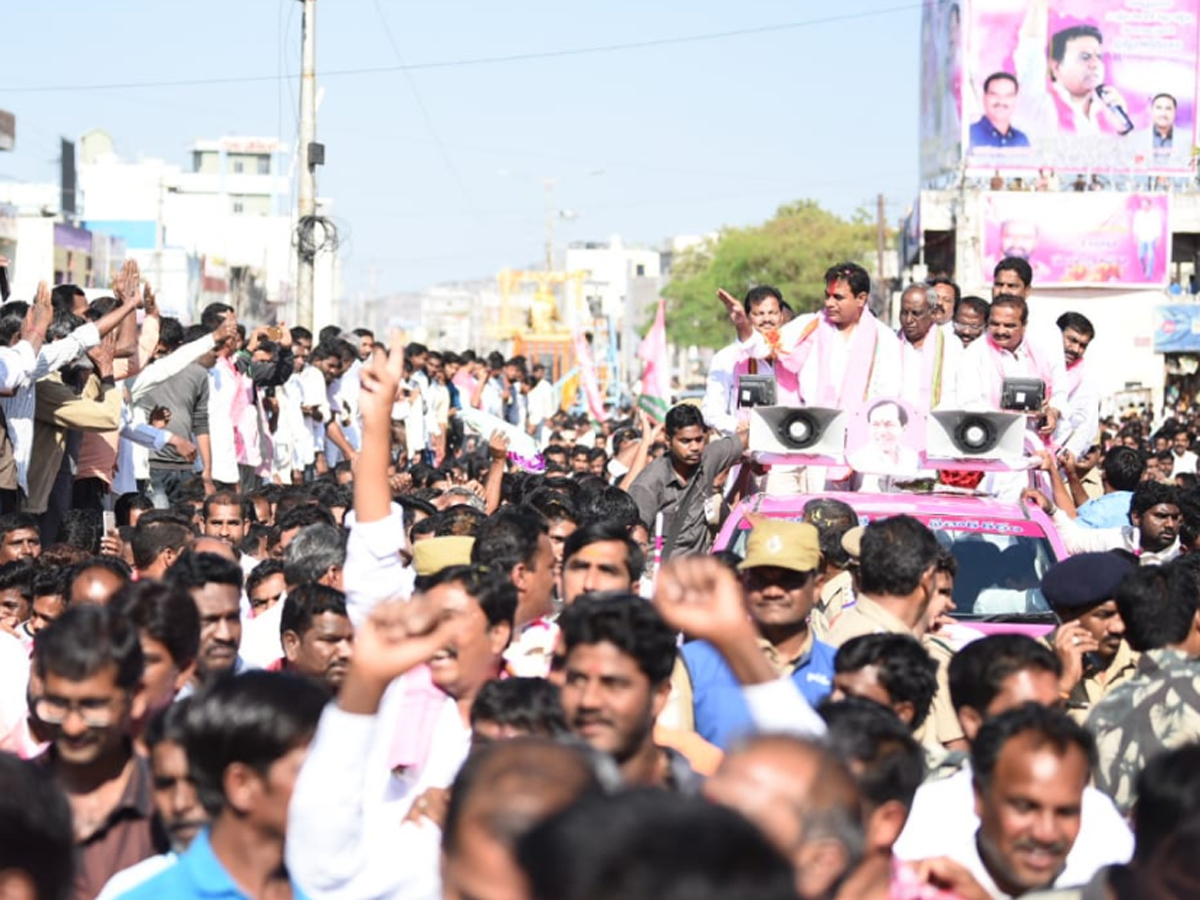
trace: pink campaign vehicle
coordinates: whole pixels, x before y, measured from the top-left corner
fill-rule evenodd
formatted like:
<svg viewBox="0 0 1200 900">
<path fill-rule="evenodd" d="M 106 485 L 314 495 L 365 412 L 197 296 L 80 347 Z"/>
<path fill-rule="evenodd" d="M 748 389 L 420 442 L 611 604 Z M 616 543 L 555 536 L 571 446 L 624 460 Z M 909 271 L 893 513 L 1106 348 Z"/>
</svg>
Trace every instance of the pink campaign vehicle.
<svg viewBox="0 0 1200 900">
<path fill-rule="evenodd" d="M 969 640 L 974 633 L 1022 633 L 1037 637 L 1050 631 L 1057 623 L 1038 587 L 1045 570 L 1068 554 L 1048 517 L 1035 507 L 976 496 L 952 494 L 874 493 L 827 493 L 818 496 L 844 501 L 856 511 L 861 524 L 904 513 L 921 520 L 956 557 L 959 567 L 954 590 L 955 618 L 961 627 L 954 639 Z M 742 501 L 728 518 L 714 543 L 714 550 L 731 550 L 743 554 L 751 525 L 747 513 L 799 521 L 805 504 L 819 495 L 775 497 L 759 494 Z"/>
</svg>

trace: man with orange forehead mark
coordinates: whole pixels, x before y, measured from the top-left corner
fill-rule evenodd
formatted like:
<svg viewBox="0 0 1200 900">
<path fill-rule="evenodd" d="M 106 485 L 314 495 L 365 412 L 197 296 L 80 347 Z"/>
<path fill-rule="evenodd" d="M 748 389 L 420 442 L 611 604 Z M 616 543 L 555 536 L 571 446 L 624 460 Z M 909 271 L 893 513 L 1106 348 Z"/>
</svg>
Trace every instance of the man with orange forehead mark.
<svg viewBox="0 0 1200 900">
<path fill-rule="evenodd" d="M 900 347 L 896 336 L 869 311 L 870 277 L 863 267 L 849 261 L 830 268 L 825 274 L 825 297 L 822 311 L 798 317 L 773 334 L 754 333 L 742 346 L 746 357 L 773 360 L 777 380 L 777 402 L 781 405 L 852 409 L 873 398 L 897 393 L 900 382 Z M 818 490 L 827 482 L 836 482 L 850 475 L 846 470 L 830 470 L 818 478 L 816 470 L 809 469 L 806 490 Z M 770 489 L 788 491 L 789 486 L 771 484 Z"/>
</svg>

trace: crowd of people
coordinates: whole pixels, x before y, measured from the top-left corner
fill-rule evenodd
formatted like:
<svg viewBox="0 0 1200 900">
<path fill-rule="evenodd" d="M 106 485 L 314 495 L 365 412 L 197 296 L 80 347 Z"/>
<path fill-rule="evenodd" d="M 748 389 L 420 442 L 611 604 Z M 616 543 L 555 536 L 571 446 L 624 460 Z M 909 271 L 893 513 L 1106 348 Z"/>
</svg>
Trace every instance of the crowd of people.
<svg viewBox="0 0 1200 900">
<path fill-rule="evenodd" d="M 149 900 L 160 897 L 509 900 L 785 900 L 986 900 L 1020 896 L 1172 900 L 1196 895 L 1200 813 L 1200 553 L 1200 500 L 1191 420 L 1101 422 L 1079 364 L 1095 331 L 1082 315 L 1063 316 L 1052 348 L 1028 323 L 1031 271 L 1005 260 L 990 304 L 942 279 L 904 291 L 898 336 L 869 314 L 867 274 L 851 263 L 831 268 L 823 312 L 792 318 L 778 290 L 754 287 L 742 301 L 722 293 L 739 339 L 715 356 L 704 404 L 672 406 L 662 422 L 625 409 L 601 423 L 559 410 L 544 371 L 522 359 L 436 351 L 355 330 L 241 326 L 232 307 L 213 303 L 189 329 L 162 315 L 131 264 L 101 301 L 65 285 L 0 308 L 6 486 L 0 523 L 0 859 L 0 894 L 23 900 Z M 1046 376 L 1046 402 L 1031 415 L 1046 489 L 1023 494 L 1050 513 L 1072 555 L 1049 568 L 1039 585 L 1059 624 L 1046 636 L 996 632 L 953 640 L 948 617 L 960 564 L 925 524 L 904 514 L 860 524 L 849 497 L 825 489 L 864 488 L 859 471 L 762 470 L 749 455 L 737 375 L 773 373 L 783 403 L 837 406 L 891 392 L 923 407 L 994 402 L 995 380 L 1016 373 Z M 712 548 L 736 498 L 765 486 L 811 492 L 800 521 L 753 515 L 743 554 Z"/>
</svg>

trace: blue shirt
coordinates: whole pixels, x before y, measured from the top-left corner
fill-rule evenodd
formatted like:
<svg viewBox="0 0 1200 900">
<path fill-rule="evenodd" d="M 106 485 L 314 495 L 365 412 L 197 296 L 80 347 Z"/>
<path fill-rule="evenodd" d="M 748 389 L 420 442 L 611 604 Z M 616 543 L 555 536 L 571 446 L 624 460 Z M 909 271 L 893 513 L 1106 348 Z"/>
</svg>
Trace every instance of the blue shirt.
<svg viewBox="0 0 1200 900">
<path fill-rule="evenodd" d="M 1130 524 L 1129 517 L 1130 504 L 1133 494 L 1128 491 L 1116 491 L 1087 502 L 1079 507 L 1076 522 L 1086 527 L 1099 529 L 1120 527 Z"/>
<path fill-rule="evenodd" d="M 251 900 L 236 884 L 213 853 L 209 838 L 209 829 L 204 829 L 192 842 L 189 848 L 178 860 L 176 864 L 132 890 L 120 896 L 119 900 L 182 900 L 189 898 L 208 900 Z M 292 888 L 294 900 L 308 900 L 294 882 Z"/>
<path fill-rule="evenodd" d="M 753 730 L 753 722 L 741 686 L 715 647 L 704 641 L 693 641 L 683 645 L 682 654 L 692 686 L 695 730 L 703 739 L 726 751 L 735 739 Z M 790 678 L 813 709 L 831 692 L 836 648 L 814 638 L 809 651 L 796 662 Z"/>
<path fill-rule="evenodd" d="M 997 148 L 1018 147 L 1029 147 L 1030 143 L 1026 135 L 1014 127 L 1010 127 L 1007 133 L 1001 133 L 985 115 L 971 126 L 969 138 L 970 147 L 993 147 Z"/>
</svg>

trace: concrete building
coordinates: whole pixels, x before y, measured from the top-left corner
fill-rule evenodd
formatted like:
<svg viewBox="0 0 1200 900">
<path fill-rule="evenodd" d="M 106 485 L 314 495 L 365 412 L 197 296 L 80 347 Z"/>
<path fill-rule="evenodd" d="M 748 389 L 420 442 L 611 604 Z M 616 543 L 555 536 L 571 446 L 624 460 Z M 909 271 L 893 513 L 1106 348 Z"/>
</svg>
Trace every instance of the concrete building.
<svg viewBox="0 0 1200 900">
<path fill-rule="evenodd" d="M 1162 404 L 1172 361 L 1156 350 L 1156 334 L 1161 326 L 1163 304 L 1194 303 L 1194 295 L 1186 287 L 1197 271 L 1197 260 L 1200 256 L 1200 193 L 1186 190 L 1171 193 L 1171 277 L 1184 286 L 1177 297 L 1158 286 L 1119 286 L 1039 287 L 1036 274 L 1030 304 L 1030 319 L 1033 326 L 1052 325 L 1064 311 L 1081 312 L 1094 323 L 1097 335 L 1087 353 L 1108 411 L 1117 407 L 1111 398 L 1147 392 L 1156 406 Z M 951 273 L 963 294 L 991 298 L 991 280 L 981 257 L 980 232 L 986 217 L 986 199 L 991 190 L 967 181 L 958 189 L 922 190 L 910 221 L 919 222 L 919 240 L 902 271 L 902 284 L 921 280 L 932 274 Z M 1063 193 L 1069 203 L 1072 194 Z"/>
<path fill-rule="evenodd" d="M 147 277 L 159 290 L 164 309 L 190 320 L 204 304 L 218 299 L 231 303 L 248 322 L 295 321 L 293 226 L 289 193 L 290 178 L 284 167 L 287 151 L 276 138 L 229 137 L 195 142 L 187 168 L 158 159 L 122 160 L 114 151 L 111 137 L 100 130 L 82 137 L 79 176 L 84 220 L 88 228 L 121 237 Z M 317 256 L 314 314 L 315 330 L 333 321 L 341 289 L 337 250 L 330 248 Z M 328 216 L 331 202 L 321 201 L 318 212 Z"/>
</svg>

